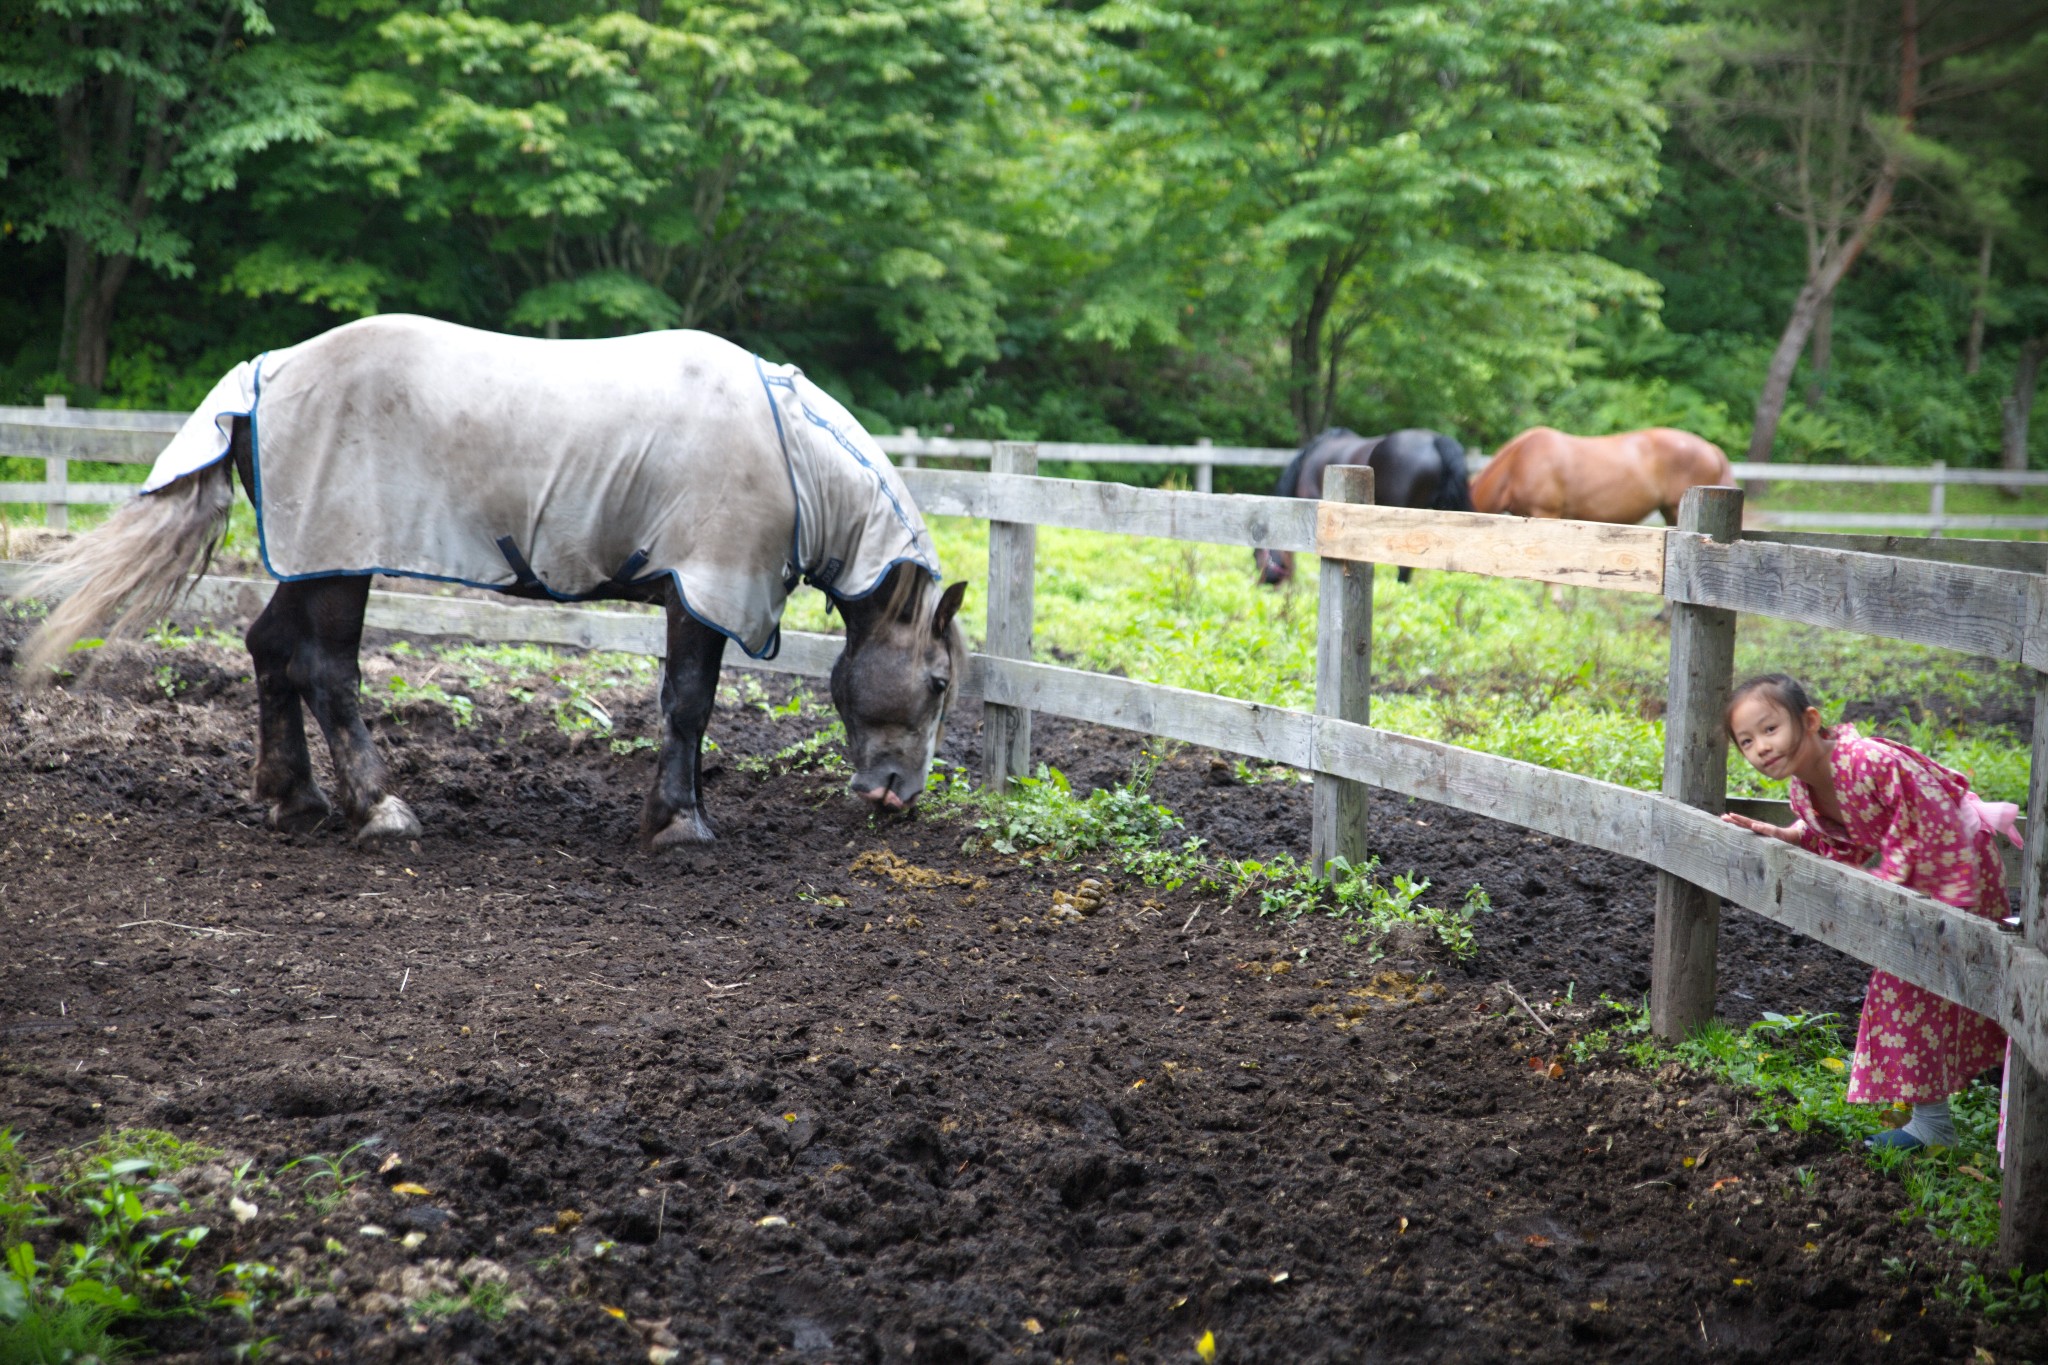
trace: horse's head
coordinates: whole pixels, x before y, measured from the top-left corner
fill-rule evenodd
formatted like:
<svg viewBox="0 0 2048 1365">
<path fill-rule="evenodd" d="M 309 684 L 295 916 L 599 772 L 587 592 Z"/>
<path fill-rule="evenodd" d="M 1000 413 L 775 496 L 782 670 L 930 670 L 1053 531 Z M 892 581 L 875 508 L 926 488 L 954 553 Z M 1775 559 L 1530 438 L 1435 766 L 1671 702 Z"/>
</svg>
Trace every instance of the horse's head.
<svg viewBox="0 0 2048 1365">
<path fill-rule="evenodd" d="M 956 618 L 967 584 L 958 581 L 941 591 L 919 567 L 900 563 L 874 592 L 861 599 L 838 601 L 847 627 L 847 643 L 830 676 L 831 695 L 845 726 L 847 754 L 854 768 L 853 791 L 880 809 L 905 810 L 925 788 L 946 715 L 965 670 L 966 644 Z"/>
<path fill-rule="evenodd" d="M 1293 554 L 1289 551 L 1264 549 L 1253 550 L 1255 569 L 1261 583 L 1270 586 L 1278 586 L 1291 580 L 1294 570 Z"/>
</svg>

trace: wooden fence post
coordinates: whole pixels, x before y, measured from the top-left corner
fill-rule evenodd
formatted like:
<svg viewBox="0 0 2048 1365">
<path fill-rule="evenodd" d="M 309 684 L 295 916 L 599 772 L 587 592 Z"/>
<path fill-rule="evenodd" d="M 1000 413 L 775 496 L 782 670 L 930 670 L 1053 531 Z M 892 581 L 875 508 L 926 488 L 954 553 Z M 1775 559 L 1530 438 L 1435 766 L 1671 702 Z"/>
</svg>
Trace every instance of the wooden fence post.
<svg viewBox="0 0 2048 1365">
<path fill-rule="evenodd" d="M 1315 713 L 1363 724 L 1369 723 L 1372 618 L 1373 564 L 1322 557 L 1320 564 Z M 1370 789 L 1358 781 L 1318 774 L 1313 781 L 1311 862 L 1318 875 L 1327 875 L 1327 862 L 1337 856 L 1356 864 L 1366 858 Z M 1375 501 L 1373 470 L 1365 466 L 1331 465 L 1325 475 L 1324 501 L 1370 504 Z"/>
<path fill-rule="evenodd" d="M 1036 525 L 991 520 L 989 534 L 986 626 L 984 652 L 992 656 L 1030 660 L 1033 630 Z M 1031 713 L 1027 709 L 985 703 L 983 726 L 983 782 L 989 789 L 1000 792 L 1015 778 L 1031 772 Z M 992 456 L 990 475 L 1034 475 L 1037 467 L 1036 443 L 996 442 Z"/>
<path fill-rule="evenodd" d="M 914 469 L 919 467 L 919 460 L 917 454 L 912 452 L 907 452 L 899 458 L 898 467 L 904 469 Z M 918 429 L 914 427 L 902 427 L 899 435 L 908 440 L 915 440 L 918 436 Z"/>
<path fill-rule="evenodd" d="M 45 483 L 48 488 L 46 507 L 46 525 L 52 529 L 67 530 L 69 526 L 67 494 L 68 476 L 68 459 L 48 456 L 45 460 Z M 64 395 L 44 395 L 45 410 L 62 411 L 67 409 L 68 401 Z"/>
<path fill-rule="evenodd" d="M 1214 464 L 1205 462 L 1194 465 L 1194 485 L 1197 492 L 1212 493 Z M 1213 445 L 1212 439 L 1208 437 L 1197 438 L 1196 445 L 1204 447 Z"/>
<path fill-rule="evenodd" d="M 1930 468 L 1936 480 L 1931 486 L 1929 505 L 1930 524 L 1929 538 L 1939 538 L 1943 535 L 1947 484 L 1941 480 L 1947 469 L 1946 460 L 1932 461 Z"/>
<path fill-rule="evenodd" d="M 1689 605 L 1667 600 L 1670 624 L 1669 682 L 1662 792 L 1666 796 L 1718 814 L 1725 809 L 1727 752 L 1723 714 L 1731 684 L 1736 614 L 1729 610 Z M 1716 992 L 1716 962 L 1719 916 L 1718 897 L 1669 873 L 1659 871 L 1652 963 L 1651 1011 L 1654 1031 L 1662 1040 L 1677 1041 L 1713 1016 Z M 1693 487 L 1684 493 L 1679 516 L 1680 531 L 1703 533 L 1723 543 L 1740 538 L 1743 493 L 1730 487 Z"/>
<path fill-rule="evenodd" d="M 2005 1095 L 2005 1141 L 1999 1253 L 2002 1260 L 2037 1272 L 2048 1268 L 2048 1080 L 2016 1049 L 2010 1050 Z M 2031 945 L 2048 950 L 2048 908 L 2042 900 L 2048 892 L 2048 674 L 2036 673 L 2033 733 L 2027 819 L 2020 880 L 2023 932 Z"/>
</svg>

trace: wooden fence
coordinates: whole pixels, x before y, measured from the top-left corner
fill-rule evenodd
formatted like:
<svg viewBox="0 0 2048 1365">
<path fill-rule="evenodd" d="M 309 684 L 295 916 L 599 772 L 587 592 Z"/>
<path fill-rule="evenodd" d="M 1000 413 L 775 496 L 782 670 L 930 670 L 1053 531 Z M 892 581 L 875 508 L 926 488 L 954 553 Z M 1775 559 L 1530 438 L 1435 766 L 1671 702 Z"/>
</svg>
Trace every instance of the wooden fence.
<svg viewBox="0 0 2048 1365">
<path fill-rule="evenodd" d="M 1907 556 L 1877 537 L 1741 532 L 1737 489 L 1692 489 L 1675 529 L 1518 519 L 1371 506 L 1370 471 L 1348 471 L 1325 502 L 1159 490 L 1034 476 L 1039 447 L 1006 444 L 993 452 L 997 473 L 909 469 L 904 477 L 923 511 L 990 520 L 988 651 L 974 656 L 962 689 L 991 709 L 984 776 L 1000 781 L 1030 765 L 1030 713 L 1040 711 L 1291 765 L 1316 774 L 1314 848 L 1319 856 L 1364 850 L 1371 838 L 1370 788 L 1456 807 L 1650 863 L 1660 876 L 1651 996 L 1657 1032 L 1676 1038 L 1711 1015 L 1720 902 L 1746 908 L 1997 1020 L 2014 1040 L 2000 1251 L 2011 1260 L 2048 1267 L 2048 928 L 2041 905 L 2048 841 L 2048 581 L 2037 544 L 1923 540 Z M 1738 611 L 1928 644 L 2030 668 L 2036 706 L 2028 824 L 2020 871 L 2024 926 L 2017 935 L 1900 887 L 1720 822 L 1728 750 L 1720 729 Z M 1370 726 L 1370 568 L 1375 562 L 1661 595 L 1673 616 L 1664 792 L 1644 792 Z M 1322 556 L 1317 707 L 1305 712 L 1031 662 L 1033 535 L 1038 525 L 1315 553 Z M 374 592 L 369 623 L 396 630 L 662 653 L 660 619 L 645 613 L 509 605 L 467 598 Z M 789 632 L 775 670 L 825 676 L 838 649 L 836 638 Z M 202 582 L 200 606 L 242 616 L 259 606 L 267 583 Z"/>
<path fill-rule="evenodd" d="M 183 421 L 185 413 L 67 408 L 61 398 L 51 398 L 44 408 L 0 407 L 0 455 L 40 458 L 46 463 L 43 483 L 0 483 L 0 504 L 43 503 L 51 527 L 67 526 L 69 506 L 115 503 L 129 495 L 124 484 L 71 481 L 70 462 L 150 463 Z M 1927 513 L 1867 513 L 1824 511 L 1767 511 L 1754 514 L 1757 524 L 1776 528 L 1910 529 L 1931 535 L 1970 530 L 2048 531 L 2048 517 L 2013 514 L 1949 514 L 1946 510 L 1947 489 L 1954 486 L 2048 487 L 2048 473 L 1949 468 L 1941 461 L 1925 467 L 1737 463 L 1733 467 L 1737 482 L 1919 484 L 1930 487 Z M 1278 469 L 1294 456 L 1293 448 L 1217 446 L 1205 439 L 1189 445 L 1138 445 L 1036 442 L 1040 462 L 1165 465 L 1189 469 L 1195 491 L 1211 492 L 1216 467 Z M 908 470 L 928 460 L 991 462 L 1000 441 L 924 436 L 908 430 L 877 438 L 882 448 Z M 1474 473 L 1485 465 L 1486 456 L 1474 455 L 1469 462 Z"/>
</svg>

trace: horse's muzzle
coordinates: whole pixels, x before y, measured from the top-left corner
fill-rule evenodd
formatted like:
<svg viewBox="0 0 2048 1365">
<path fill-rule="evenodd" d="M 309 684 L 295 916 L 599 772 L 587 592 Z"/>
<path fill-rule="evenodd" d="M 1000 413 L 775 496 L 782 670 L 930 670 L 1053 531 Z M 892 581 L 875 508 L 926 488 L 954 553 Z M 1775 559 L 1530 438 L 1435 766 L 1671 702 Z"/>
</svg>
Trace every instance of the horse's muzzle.
<svg viewBox="0 0 2048 1365">
<path fill-rule="evenodd" d="M 892 811 L 900 811 L 908 809 L 915 801 L 918 794 L 914 793 L 907 799 L 886 786 L 866 790 L 857 790 L 857 795 L 878 809 Z"/>
</svg>

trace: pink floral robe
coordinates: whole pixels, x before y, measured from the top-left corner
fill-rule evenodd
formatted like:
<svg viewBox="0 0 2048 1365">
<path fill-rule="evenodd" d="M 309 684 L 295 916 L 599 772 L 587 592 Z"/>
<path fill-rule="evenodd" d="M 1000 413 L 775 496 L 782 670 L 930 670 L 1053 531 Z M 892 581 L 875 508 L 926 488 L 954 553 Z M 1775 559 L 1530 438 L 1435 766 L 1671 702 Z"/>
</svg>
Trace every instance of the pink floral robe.
<svg viewBox="0 0 2048 1365">
<path fill-rule="evenodd" d="M 1804 825 L 1800 846 L 1833 860 L 1860 866 L 1876 856 L 1875 874 L 1963 910 L 1995 918 L 2008 914 L 2002 864 L 1989 827 L 1972 828 L 1961 802 L 1970 789 L 1967 779 L 1896 741 L 1860 737 L 1852 726 L 1839 725 L 1831 758 L 1832 776 L 1845 823 L 1839 825 L 1815 810 L 1810 789 L 1796 778 L 1789 782 L 1791 807 Z M 1847 1090 L 1850 1102 L 1927 1103 L 1946 1098 L 2003 1057 L 2006 1037 L 1997 1023 L 1879 969 L 1872 974 L 1862 1012 Z"/>
</svg>

